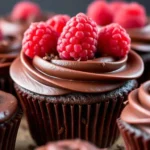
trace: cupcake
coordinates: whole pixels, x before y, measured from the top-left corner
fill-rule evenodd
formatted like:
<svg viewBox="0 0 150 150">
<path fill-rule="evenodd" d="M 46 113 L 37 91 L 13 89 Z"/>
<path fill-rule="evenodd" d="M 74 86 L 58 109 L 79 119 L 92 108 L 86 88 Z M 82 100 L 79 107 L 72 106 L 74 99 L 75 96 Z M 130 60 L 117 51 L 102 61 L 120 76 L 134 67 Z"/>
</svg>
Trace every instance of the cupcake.
<svg viewBox="0 0 150 150">
<path fill-rule="evenodd" d="M 116 14 L 114 18 L 114 22 L 116 22 L 126 29 L 131 38 L 132 42 L 131 43 L 131 48 L 137 52 L 142 58 L 144 62 L 145 68 L 144 72 L 139 81 L 140 84 L 150 79 L 150 73 L 148 69 L 148 67 L 150 64 L 150 48 L 149 44 L 150 38 L 149 34 L 150 30 L 149 19 L 146 14 L 146 9 L 142 5 L 135 2 L 132 2 L 125 6 Z"/>
<path fill-rule="evenodd" d="M 45 146 L 42 146 L 36 149 L 37 150 L 48 150 L 52 149 L 59 150 L 76 150 L 74 149 L 82 150 L 86 150 L 84 149 L 89 150 L 103 150 L 98 148 L 97 148 L 93 145 L 85 141 L 79 140 L 63 140 L 65 141 L 60 141 L 46 144 Z"/>
<path fill-rule="evenodd" d="M 128 103 L 127 105 L 122 112 L 120 119 L 118 119 L 118 126 L 119 128 L 125 143 L 126 148 L 129 149 L 135 150 L 138 149 L 143 149 L 145 150 L 150 148 L 150 129 L 149 123 L 150 125 L 149 119 L 150 115 L 149 114 L 149 110 L 150 92 L 150 81 L 146 81 L 148 82 L 143 83 L 139 88 L 131 92 L 128 97 Z"/>
<path fill-rule="evenodd" d="M 22 115 L 22 113 L 18 106 L 18 103 L 16 98 L 12 95 L 11 94 L 0 91 L 0 149 L 3 150 L 14 150 L 15 148 L 15 143 L 18 130 Z"/>
<path fill-rule="evenodd" d="M 0 38 L 0 90 L 1 90 L 12 93 L 14 94 L 14 90 L 12 81 L 9 75 L 9 69 L 10 65 L 15 58 L 19 55 L 21 49 L 21 45 L 24 31 L 26 30 L 31 22 L 39 20 L 46 20 L 44 16 L 42 18 L 41 8 L 40 10 L 39 6 L 31 2 L 18 2 L 14 7 L 12 11 L 8 16 L 0 18 L 0 29 L 1 33 Z"/>
<path fill-rule="evenodd" d="M 31 25 L 24 35 L 21 56 L 12 63 L 10 71 L 11 77 L 15 83 L 15 88 L 20 99 L 22 106 L 27 118 L 31 134 L 38 145 L 43 145 L 49 141 L 54 141 L 64 139 L 71 139 L 80 138 L 91 142 L 102 148 L 108 147 L 112 145 L 118 136 L 118 132 L 116 120 L 119 116 L 129 92 L 130 92 L 137 87 L 137 83 L 134 79 L 139 77 L 143 71 L 143 63 L 141 58 L 134 52 L 130 50 L 130 38 L 124 29 L 117 24 L 112 24 L 103 28 L 98 35 L 97 26 L 95 22 L 84 14 L 80 13 L 68 21 L 58 39 L 58 34 L 50 26 L 45 23 L 35 23 Z M 36 42 L 32 40 L 36 38 Z M 37 35 L 34 34 L 36 30 Z"/>
</svg>

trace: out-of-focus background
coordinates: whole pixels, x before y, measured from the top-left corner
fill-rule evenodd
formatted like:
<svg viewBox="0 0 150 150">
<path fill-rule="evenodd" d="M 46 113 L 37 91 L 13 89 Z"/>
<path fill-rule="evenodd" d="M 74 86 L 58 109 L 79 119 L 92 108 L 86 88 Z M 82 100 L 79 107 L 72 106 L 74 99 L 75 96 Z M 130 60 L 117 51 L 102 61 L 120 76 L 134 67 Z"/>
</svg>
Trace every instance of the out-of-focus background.
<svg viewBox="0 0 150 150">
<path fill-rule="evenodd" d="M 40 4 L 41 8 L 46 11 L 50 11 L 58 13 L 64 13 L 72 15 L 78 14 L 76 13 L 81 12 L 85 12 L 88 5 L 93 0 L 35 0 L 33 1 L 39 4 Z M 20 0 L 1 0 L 0 9 L 0 15 L 5 14 L 11 11 L 11 10 L 15 3 L 16 3 Z M 142 4 L 146 7 L 148 15 L 149 13 L 150 15 L 150 1 L 148 0 L 136 0 L 138 2 Z M 130 0 L 125 0 L 128 1 L 132 1 Z"/>
</svg>

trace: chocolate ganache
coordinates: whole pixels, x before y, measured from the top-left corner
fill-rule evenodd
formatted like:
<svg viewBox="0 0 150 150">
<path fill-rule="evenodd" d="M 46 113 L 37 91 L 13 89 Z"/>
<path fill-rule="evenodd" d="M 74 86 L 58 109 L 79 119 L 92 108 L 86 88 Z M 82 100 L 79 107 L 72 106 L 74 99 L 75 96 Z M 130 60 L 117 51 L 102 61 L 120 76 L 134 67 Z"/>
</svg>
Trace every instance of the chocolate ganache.
<svg viewBox="0 0 150 150">
<path fill-rule="evenodd" d="M 143 63 L 141 59 L 135 52 L 131 51 L 130 50 L 129 55 L 119 60 L 115 60 L 114 58 L 108 57 L 102 57 L 91 60 L 85 61 L 77 61 L 59 60 L 53 59 L 49 62 L 37 56 L 35 56 L 32 60 L 25 55 L 22 50 L 21 57 L 15 60 L 10 69 L 10 73 L 12 78 L 17 84 L 26 89 L 35 93 L 54 96 L 55 95 L 61 95 L 73 92 L 92 93 L 96 93 L 107 92 L 115 89 L 121 86 L 128 80 L 138 78 L 142 73 L 144 68 Z"/>
<path fill-rule="evenodd" d="M 16 98 L 12 95 L 11 94 L 0 91 L 0 123 L 3 123 L 8 120 L 13 116 L 17 109 L 17 105 L 18 105 Z"/>
<path fill-rule="evenodd" d="M 131 46 L 133 50 L 136 50 L 140 52 L 150 52 L 150 24 L 145 25 L 147 26 L 141 28 L 127 29 L 127 31 L 130 36 L 132 41 Z"/>
<path fill-rule="evenodd" d="M 126 122 L 130 124 L 134 125 L 138 128 L 139 128 L 149 134 L 150 134 L 150 101 L 150 81 L 148 81 L 144 83 L 140 86 L 140 88 L 135 90 L 130 93 L 128 98 L 129 104 L 126 106 L 121 115 L 121 119 Z"/>
</svg>

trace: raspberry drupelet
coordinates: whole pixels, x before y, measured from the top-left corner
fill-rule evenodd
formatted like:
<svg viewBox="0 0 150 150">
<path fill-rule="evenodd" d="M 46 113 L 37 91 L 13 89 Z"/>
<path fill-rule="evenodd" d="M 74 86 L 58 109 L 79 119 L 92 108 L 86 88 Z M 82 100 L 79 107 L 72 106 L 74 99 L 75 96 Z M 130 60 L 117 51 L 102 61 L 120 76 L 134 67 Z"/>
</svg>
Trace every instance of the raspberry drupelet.
<svg viewBox="0 0 150 150">
<path fill-rule="evenodd" d="M 22 48 L 24 52 L 28 57 L 32 58 L 36 55 L 43 57 L 47 54 L 55 54 L 57 53 L 56 48 L 58 37 L 58 35 L 50 26 L 43 22 L 38 22 L 40 23 L 32 23 L 29 28 L 28 28 L 24 34 L 22 45 Z"/>
<path fill-rule="evenodd" d="M 98 52 L 102 55 L 104 55 L 116 57 L 120 58 L 126 56 L 128 53 L 130 49 L 131 40 L 128 34 L 125 29 L 120 26 L 119 24 L 114 23 L 109 25 L 108 25 L 100 29 L 102 30 L 99 31 L 98 40 Z"/>
<path fill-rule="evenodd" d="M 82 13 L 80 13 L 73 17 L 68 21 L 66 25 L 63 29 L 63 31 L 58 39 L 57 50 L 61 59 L 72 60 L 80 60 L 85 61 L 83 60 L 93 59 L 95 55 L 97 48 L 97 41 L 98 35 L 97 26 L 95 22 L 84 14 Z"/>
<path fill-rule="evenodd" d="M 62 31 L 67 22 L 69 21 L 70 17 L 71 16 L 67 15 L 59 14 L 60 15 L 56 15 L 51 18 L 48 20 L 47 19 L 47 24 L 51 26 L 52 28 L 53 26 L 53 28 L 57 33 L 61 34 Z"/>
</svg>

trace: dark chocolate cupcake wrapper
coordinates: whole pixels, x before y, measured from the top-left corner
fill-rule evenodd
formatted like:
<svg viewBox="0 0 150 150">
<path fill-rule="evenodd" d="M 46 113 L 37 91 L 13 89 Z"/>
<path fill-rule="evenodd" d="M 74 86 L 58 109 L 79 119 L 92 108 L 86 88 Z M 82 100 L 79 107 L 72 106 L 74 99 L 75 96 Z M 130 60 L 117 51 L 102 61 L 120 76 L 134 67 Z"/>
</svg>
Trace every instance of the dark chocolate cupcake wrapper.
<svg viewBox="0 0 150 150">
<path fill-rule="evenodd" d="M 20 110 L 18 110 L 16 114 L 9 120 L 8 121 L 1 124 L 0 125 L 0 150 L 14 150 L 15 148 L 16 137 L 17 135 L 18 130 L 22 116 L 22 111 Z"/>
<path fill-rule="evenodd" d="M 119 116 L 121 111 L 124 106 L 123 102 L 126 98 L 129 92 L 137 85 L 135 79 L 132 82 L 132 88 L 127 89 L 123 92 L 120 90 L 117 97 L 113 96 L 112 98 L 110 95 L 110 99 L 104 100 L 105 98 L 97 99 L 92 101 L 92 96 L 91 99 L 83 102 L 84 103 L 73 103 L 72 101 L 68 102 L 67 99 L 62 101 L 60 96 L 59 98 L 55 97 L 54 101 L 52 97 L 48 98 L 30 92 L 24 89 L 17 85 L 15 85 L 15 88 L 19 97 L 24 111 L 27 117 L 28 122 L 31 134 L 34 139 L 38 145 L 43 145 L 49 141 L 53 141 L 65 139 L 74 139 L 78 138 L 83 139 L 89 141 L 102 148 L 108 147 L 112 145 L 118 136 L 119 134 L 117 127 L 116 120 Z"/>
<path fill-rule="evenodd" d="M 117 122 L 120 132 L 123 138 L 125 144 L 126 150 L 149 150 L 150 148 L 150 135 L 149 135 L 145 133 L 139 129 L 138 129 L 132 125 L 130 125 L 127 123 L 126 123 L 120 119 L 118 119 Z"/>
</svg>

